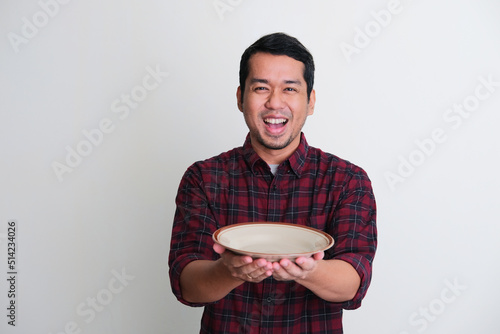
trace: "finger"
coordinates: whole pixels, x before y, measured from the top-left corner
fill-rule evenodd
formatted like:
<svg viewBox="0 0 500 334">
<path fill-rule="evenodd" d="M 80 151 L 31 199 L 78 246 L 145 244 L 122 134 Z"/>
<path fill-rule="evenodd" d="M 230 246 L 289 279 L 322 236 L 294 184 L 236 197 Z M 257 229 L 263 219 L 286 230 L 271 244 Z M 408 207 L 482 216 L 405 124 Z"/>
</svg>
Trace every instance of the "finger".
<svg viewBox="0 0 500 334">
<path fill-rule="evenodd" d="M 231 252 L 225 252 L 225 253 L 221 255 L 228 264 L 233 267 L 236 268 L 243 269 L 241 268 L 247 265 L 252 264 L 253 260 L 250 256 L 243 256 L 235 254 Z"/>
<path fill-rule="evenodd" d="M 324 257 L 324 252 L 319 252 L 314 254 L 310 257 L 301 257 L 297 258 L 295 262 L 304 270 L 310 270 L 314 268 L 316 266 L 316 262 L 322 260 Z"/>
<path fill-rule="evenodd" d="M 283 259 L 281 259 L 279 263 L 283 268 L 287 268 L 288 266 L 292 264 L 292 263 L 289 259 L 285 258 Z"/>
<path fill-rule="evenodd" d="M 260 282 L 265 279 L 273 275 L 273 270 L 266 270 L 265 268 L 261 268 L 247 274 L 245 274 L 246 278 L 242 278 L 245 280 L 249 282 L 256 283 Z"/>
<path fill-rule="evenodd" d="M 272 263 L 267 261 L 266 259 L 262 258 L 261 258 L 254 261 L 256 266 L 260 268 L 266 268 L 271 269 L 272 267 Z"/>
<path fill-rule="evenodd" d="M 301 273 L 301 269 L 293 262 L 289 259 L 280 259 L 279 263 L 273 263 L 273 277 L 278 280 L 281 281 L 287 281 L 292 280 L 296 278 L 296 275 Z"/>
<path fill-rule="evenodd" d="M 276 280 L 281 281 L 291 281 L 296 279 L 297 277 L 296 275 L 300 273 L 300 269 L 294 270 L 289 266 L 289 268 L 288 269 L 282 268 L 278 270 L 273 271 L 273 276 Z M 299 267 L 295 266 L 293 267 L 297 268 Z"/>
<path fill-rule="evenodd" d="M 233 266 L 238 267 L 252 262 L 253 261 L 251 257 L 247 256 L 242 256 L 235 254 L 231 252 L 226 252 L 226 248 L 219 244 L 215 243 L 214 243 L 213 247 L 214 251 L 229 260 Z"/>
<path fill-rule="evenodd" d="M 275 279 L 279 281 L 286 281 L 291 280 L 293 279 L 291 275 L 289 274 L 287 270 L 278 263 L 273 263 L 273 270 L 272 274 Z"/>
<path fill-rule="evenodd" d="M 325 254 L 324 253 L 322 250 L 321 252 L 320 252 L 313 254 L 313 256 L 314 260 L 318 261 L 323 259 Z"/>
<path fill-rule="evenodd" d="M 224 253 L 226 249 L 224 249 L 226 248 L 220 245 L 221 244 L 214 243 L 213 248 L 216 253 L 220 254 Z"/>
<path fill-rule="evenodd" d="M 267 277 L 271 275 L 272 275 L 273 268 L 273 264 L 264 259 L 258 259 L 241 268 L 242 272 L 243 273 L 252 277 L 253 278 L 259 278 L 262 276 Z"/>
<path fill-rule="evenodd" d="M 295 263 L 303 270 L 309 270 L 313 268 L 315 264 L 315 262 L 314 258 L 310 257 L 308 258 L 302 257 L 300 257 L 296 259 Z"/>
<path fill-rule="evenodd" d="M 247 274 L 252 273 L 256 274 L 254 275 L 252 276 L 259 276 L 269 270 L 273 271 L 273 264 L 264 259 L 257 259 L 245 266 L 244 270 Z"/>
<path fill-rule="evenodd" d="M 264 271 L 258 278 L 260 282 L 261 281 L 271 276 L 272 276 L 273 272 L 272 270 L 268 270 Z"/>
</svg>

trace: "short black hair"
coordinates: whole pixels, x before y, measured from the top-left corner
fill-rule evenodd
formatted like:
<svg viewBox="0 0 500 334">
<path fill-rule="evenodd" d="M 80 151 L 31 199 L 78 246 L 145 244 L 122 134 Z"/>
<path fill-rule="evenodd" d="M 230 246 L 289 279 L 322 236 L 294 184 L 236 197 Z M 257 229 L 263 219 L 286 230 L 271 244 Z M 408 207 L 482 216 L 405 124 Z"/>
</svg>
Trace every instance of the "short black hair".
<svg viewBox="0 0 500 334">
<path fill-rule="evenodd" d="M 307 95 L 308 101 L 314 85 L 314 72 L 315 68 L 313 58 L 311 54 L 296 38 L 283 33 L 274 33 L 263 36 L 245 50 L 240 60 L 239 81 L 242 93 L 241 98 L 243 101 L 243 97 L 245 88 L 245 83 L 249 73 L 249 61 L 252 55 L 260 52 L 275 55 L 285 55 L 303 63 L 304 65 L 304 79 L 307 85 Z"/>
</svg>

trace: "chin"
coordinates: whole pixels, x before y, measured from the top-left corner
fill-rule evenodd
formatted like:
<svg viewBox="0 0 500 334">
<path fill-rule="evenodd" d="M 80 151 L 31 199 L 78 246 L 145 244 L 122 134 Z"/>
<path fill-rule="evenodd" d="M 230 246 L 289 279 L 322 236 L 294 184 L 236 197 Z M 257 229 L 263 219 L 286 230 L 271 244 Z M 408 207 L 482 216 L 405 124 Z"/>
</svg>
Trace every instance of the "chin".
<svg viewBox="0 0 500 334">
<path fill-rule="evenodd" d="M 283 142 L 268 142 L 270 141 L 265 142 L 261 141 L 261 143 L 265 148 L 273 150 L 280 150 L 285 148 L 289 145 L 291 141 Z"/>
</svg>

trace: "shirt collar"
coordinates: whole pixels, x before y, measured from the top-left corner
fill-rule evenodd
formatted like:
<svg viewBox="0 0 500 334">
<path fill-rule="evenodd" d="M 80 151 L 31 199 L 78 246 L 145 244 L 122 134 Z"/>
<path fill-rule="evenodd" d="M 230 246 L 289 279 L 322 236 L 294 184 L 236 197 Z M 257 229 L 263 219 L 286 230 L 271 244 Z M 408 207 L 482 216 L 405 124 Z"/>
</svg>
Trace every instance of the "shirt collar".
<svg viewBox="0 0 500 334">
<path fill-rule="evenodd" d="M 309 148 L 309 146 L 303 133 L 302 132 L 299 145 L 297 148 L 289 158 L 282 163 L 288 163 L 291 169 L 299 178 L 304 166 Z M 255 167 L 257 163 L 265 163 L 260 157 L 254 150 L 251 144 L 250 134 L 248 134 L 245 140 L 243 147 L 243 154 L 244 158 L 248 164 L 253 173 L 256 173 Z"/>
</svg>

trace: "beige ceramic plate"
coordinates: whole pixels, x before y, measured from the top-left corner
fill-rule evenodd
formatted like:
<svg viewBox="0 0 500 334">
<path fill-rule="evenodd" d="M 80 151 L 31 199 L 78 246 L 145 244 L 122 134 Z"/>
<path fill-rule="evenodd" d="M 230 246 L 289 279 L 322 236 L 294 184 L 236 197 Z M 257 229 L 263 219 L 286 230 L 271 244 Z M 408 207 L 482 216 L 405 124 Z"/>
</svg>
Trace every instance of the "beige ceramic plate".
<svg viewBox="0 0 500 334">
<path fill-rule="evenodd" d="M 258 222 L 260 223 L 243 223 L 226 226 L 219 229 L 213 234 L 213 240 L 227 249 L 239 254 L 247 255 L 257 258 L 265 258 L 270 261 L 275 261 L 284 258 L 294 259 L 300 256 L 309 256 L 313 254 L 330 248 L 334 243 L 333 238 L 328 234 L 322 231 L 306 226 L 284 223 Z"/>
</svg>

